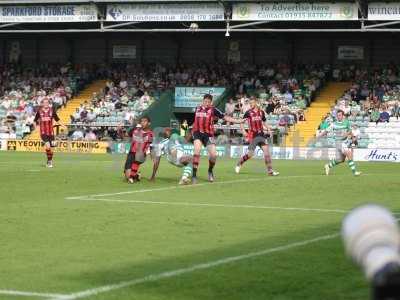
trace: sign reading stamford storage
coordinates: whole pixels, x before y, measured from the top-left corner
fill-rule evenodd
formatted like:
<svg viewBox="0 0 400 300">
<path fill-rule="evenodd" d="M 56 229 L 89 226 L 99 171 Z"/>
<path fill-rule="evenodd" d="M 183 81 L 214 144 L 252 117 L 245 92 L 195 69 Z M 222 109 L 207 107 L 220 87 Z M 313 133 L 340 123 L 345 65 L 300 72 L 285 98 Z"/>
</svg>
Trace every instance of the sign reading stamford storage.
<svg viewBox="0 0 400 300">
<path fill-rule="evenodd" d="M 56 141 L 56 147 L 52 148 L 55 152 L 78 153 L 97 153 L 95 154 L 107 153 L 108 143 L 106 142 L 99 142 L 77 141 Z M 7 151 L 19 151 L 36 152 L 40 152 L 44 151 L 43 145 L 42 141 L 38 140 L 7 140 Z"/>
<path fill-rule="evenodd" d="M 308 3 L 304 2 L 296 3 L 273 3 L 252 3 L 244 2 L 244 3 L 233 4 L 233 10 L 232 19 L 236 21 L 247 20 L 265 20 L 288 21 L 322 21 L 353 20 L 358 20 L 358 11 L 356 3 Z"/>
<path fill-rule="evenodd" d="M 0 23 L 9 22 L 21 22 L 25 23 L 46 22 L 81 22 L 98 21 L 98 12 L 96 6 L 92 5 L 35 5 L 33 6 L 0 6 Z"/>
</svg>

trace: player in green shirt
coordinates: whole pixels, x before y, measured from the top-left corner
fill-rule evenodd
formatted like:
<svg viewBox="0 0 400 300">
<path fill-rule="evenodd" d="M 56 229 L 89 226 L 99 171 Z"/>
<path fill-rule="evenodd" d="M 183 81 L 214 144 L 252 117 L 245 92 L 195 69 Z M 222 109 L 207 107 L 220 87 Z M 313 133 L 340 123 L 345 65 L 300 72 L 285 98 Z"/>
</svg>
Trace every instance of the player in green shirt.
<svg viewBox="0 0 400 300">
<path fill-rule="evenodd" d="M 182 168 L 182 176 L 179 182 L 180 185 L 185 185 L 191 183 L 192 171 L 192 156 L 185 154 L 183 146 L 186 142 L 185 138 L 175 133 L 172 133 L 170 128 L 166 128 L 164 132 L 164 138 L 161 142 L 152 144 L 153 168 L 153 172 L 150 180 L 155 180 L 155 176 L 157 172 L 160 162 L 161 156 L 164 155 L 169 163 L 177 167 Z"/>
<path fill-rule="evenodd" d="M 342 110 L 338 110 L 336 120 L 330 125 L 328 129 L 324 130 L 320 135 L 321 136 L 326 135 L 330 131 L 334 132 L 334 136 L 336 143 L 336 158 L 329 161 L 329 163 L 325 165 L 325 171 L 326 175 L 329 175 L 331 169 L 335 166 L 343 162 L 347 159 L 348 164 L 354 176 L 358 176 L 362 174 L 358 170 L 357 172 L 355 164 L 353 160 L 353 149 L 357 143 L 356 136 L 353 136 L 351 128 L 350 122 L 346 119 Z"/>
</svg>

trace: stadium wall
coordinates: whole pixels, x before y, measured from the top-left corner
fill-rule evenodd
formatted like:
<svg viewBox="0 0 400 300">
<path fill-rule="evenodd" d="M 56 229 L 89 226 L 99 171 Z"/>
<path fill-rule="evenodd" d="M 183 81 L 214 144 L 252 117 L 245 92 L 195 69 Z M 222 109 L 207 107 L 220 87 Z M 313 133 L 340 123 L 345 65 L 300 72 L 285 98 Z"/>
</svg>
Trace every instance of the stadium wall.
<svg viewBox="0 0 400 300">
<path fill-rule="evenodd" d="M 162 62 L 166 63 L 208 61 L 217 61 L 226 62 L 231 42 L 238 41 L 241 62 L 259 63 L 280 61 L 308 63 L 347 63 L 347 61 L 339 60 L 337 54 L 339 46 L 363 46 L 365 58 L 356 62 L 368 65 L 395 62 L 400 62 L 400 40 L 397 35 L 389 34 L 350 34 L 324 34 L 324 36 L 312 34 L 236 34 L 227 39 L 216 34 L 161 34 L 120 34 L 79 34 L 49 35 L 0 35 L 1 59 L 3 63 L 7 61 L 13 42 L 18 42 L 22 52 L 21 59 L 24 64 L 63 62 L 70 61 L 74 63 L 105 63 L 130 61 L 135 63 Z M 113 49 L 114 45 L 132 45 L 136 47 L 136 57 L 132 59 L 113 59 Z"/>
<path fill-rule="evenodd" d="M 55 152 L 74 153 L 99 154 L 111 153 L 124 154 L 129 152 L 130 143 L 124 142 L 106 142 L 68 141 L 58 141 L 54 150 Z M 303 148 L 281 147 L 271 147 L 271 154 L 273 159 L 294 160 L 326 160 L 334 158 L 336 153 L 336 148 Z M 354 149 L 354 161 L 400 163 L 400 149 L 380 149 Z M 44 152 L 42 142 L 38 140 L 0 140 L 0 151 L 23 152 Z M 227 145 L 226 146 L 221 145 L 217 147 L 217 156 L 222 157 L 239 158 L 248 150 L 248 146 Z M 193 156 L 193 145 L 189 144 L 184 146 L 185 153 Z M 258 146 L 255 151 L 255 158 L 264 159 L 264 154 Z M 205 156 L 209 155 L 204 148 L 201 154 Z"/>
</svg>

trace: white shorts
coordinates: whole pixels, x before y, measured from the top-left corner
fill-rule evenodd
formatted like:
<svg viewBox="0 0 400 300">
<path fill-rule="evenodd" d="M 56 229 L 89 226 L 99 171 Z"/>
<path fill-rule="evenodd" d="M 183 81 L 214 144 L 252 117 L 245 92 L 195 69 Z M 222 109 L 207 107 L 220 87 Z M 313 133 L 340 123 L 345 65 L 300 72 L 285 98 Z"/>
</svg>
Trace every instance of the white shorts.
<svg viewBox="0 0 400 300">
<path fill-rule="evenodd" d="M 175 157 L 168 155 L 167 158 L 168 162 L 175 166 L 180 167 L 184 166 L 183 165 L 180 161 L 181 161 L 181 158 L 185 156 L 184 150 L 176 149 L 176 157 Z"/>
<path fill-rule="evenodd" d="M 348 146 L 347 142 L 343 142 L 341 143 L 337 143 L 336 150 L 336 159 L 341 160 L 345 159 L 346 155 L 351 148 Z"/>
</svg>

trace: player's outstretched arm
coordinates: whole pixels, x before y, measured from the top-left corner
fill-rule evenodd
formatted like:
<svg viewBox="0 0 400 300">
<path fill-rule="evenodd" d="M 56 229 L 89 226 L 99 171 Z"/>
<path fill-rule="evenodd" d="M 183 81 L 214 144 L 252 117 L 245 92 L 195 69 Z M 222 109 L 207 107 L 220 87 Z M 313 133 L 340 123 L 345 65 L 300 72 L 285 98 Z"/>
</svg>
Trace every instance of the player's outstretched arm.
<svg viewBox="0 0 400 300">
<path fill-rule="evenodd" d="M 264 132 L 265 132 L 270 136 L 272 136 L 272 129 L 270 125 L 265 122 L 263 122 L 263 128 Z"/>
<path fill-rule="evenodd" d="M 224 116 L 223 119 L 227 122 L 233 123 L 236 124 L 241 124 L 245 122 L 245 119 L 235 118 L 228 116 Z"/>
<path fill-rule="evenodd" d="M 327 135 L 329 131 L 330 130 L 323 130 L 319 132 L 316 136 L 317 138 L 321 138 L 322 137 L 327 136 Z"/>
<path fill-rule="evenodd" d="M 65 128 L 67 127 L 66 125 L 62 123 L 56 111 L 54 109 L 53 111 L 53 117 L 57 124 L 58 125 Z"/>
</svg>

